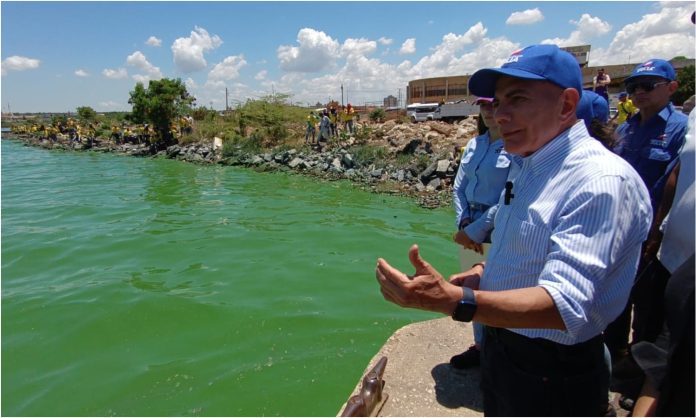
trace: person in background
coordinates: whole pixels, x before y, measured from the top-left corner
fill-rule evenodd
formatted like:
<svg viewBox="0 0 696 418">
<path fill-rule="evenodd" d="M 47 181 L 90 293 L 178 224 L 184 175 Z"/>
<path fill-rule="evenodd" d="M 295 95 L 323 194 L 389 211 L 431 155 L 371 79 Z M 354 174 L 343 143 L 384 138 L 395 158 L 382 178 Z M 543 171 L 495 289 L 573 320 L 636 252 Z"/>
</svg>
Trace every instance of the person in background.
<svg viewBox="0 0 696 418">
<path fill-rule="evenodd" d="M 331 135 L 331 123 L 328 114 L 328 112 L 325 108 L 320 122 L 319 132 L 319 136 L 317 138 L 317 146 L 319 146 L 322 140 L 324 141 L 328 141 Z"/>
<path fill-rule="evenodd" d="M 623 124 L 626 120 L 632 116 L 637 112 L 637 108 L 636 108 L 626 92 L 621 92 L 619 95 L 619 101 L 617 105 L 617 114 L 611 119 L 618 125 Z"/>
<path fill-rule="evenodd" d="M 353 134 L 354 132 L 354 125 L 353 118 L 354 120 L 355 110 L 349 102 L 346 107 L 342 113 L 343 119 L 345 126 L 344 128 L 348 133 Z"/>
<path fill-rule="evenodd" d="M 593 79 L 593 88 L 594 92 L 605 98 L 605 100 L 609 101 L 608 94 L 608 87 L 611 81 L 609 75 L 605 73 L 605 68 L 598 69 L 597 75 Z"/>
<path fill-rule="evenodd" d="M 654 342 L 640 341 L 631 346 L 632 356 L 645 374 L 643 386 L 633 409 L 633 416 L 694 416 L 695 407 L 694 340 L 694 256 L 695 249 L 694 230 L 695 190 L 694 186 L 696 141 L 694 137 L 696 128 L 696 115 L 692 112 L 689 117 L 687 134 L 684 147 L 666 185 L 661 204 L 657 212 L 657 220 L 664 219 L 660 228 L 652 230 L 648 242 L 655 245 L 646 245 L 646 253 L 659 246 L 654 263 L 665 272 L 666 279 L 664 298 L 653 313 L 665 322 L 661 332 Z"/>
<path fill-rule="evenodd" d="M 600 141 L 607 149 L 612 149 L 614 145 L 613 129 L 608 125 L 609 115 L 609 109 L 608 102 L 601 96 L 593 92 L 585 90 L 578 104 L 576 114 L 577 118 L 583 120 L 587 129 L 591 136 Z"/>
<path fill-rule="evenodd" d="M 309 135 L 312 138 L 311 143 L 314 143 L 316 139 L 316 126 L 318 119 L 315 114 L 314 111 L 310 111 L 310 113 L 307 117 L 306 124 L 305 144 L 309 144 Z"/>
<path fill-rule="evenodd" d="M 337 130 L 338 117 L 337 110 L 333 105 L 330 109 L 329 117 L 330 125 L 330 132 L 331 136 L 335 136 L 334 137 L 338 135 L 338 128 Z"/>
<path fill-rule="evenodd" d="M 628 298 L 641 249 L 652 219 L 648 191 L 635 170 L 589 135 L 583 122 L 577 120 L 576 109 L 582 90 L 582 76 L 575 57 L 554 45 L 535 45 L 513 52 L 502 67 L 478 70 L 469 80 L 469 90 L 477 96 L 494 97 L 495 117 L 511 162 L 508 180 L 512 185 L 501 196 L 487 261 L 467 271 L 460 287 L 444 280 L 441 274 L 421 256 L 417 244 L 411 247 L 408 257 L 416 272 L 409 276 L 378 258 L 375 273 L 383 298 L 400 306 L 439 312 L 464 322 L 477 321 L 487 326 L 481 359 L 481 382 L 485 416 L 597 416 L 606 413 L 609 378 L 601 332 L 619 313 Z"/>
<path fill-rule="evenodd" d="M 482 97 L 475 102 L 480 108 L 479 118 L 487 129 L 469 142 L 463 151 L 453 188 L 453 202 L 456 214 L 456 232 L 453 238 L 460 248 L 461 271 L 468 270 L 465 251 L 469 249 L 483 255 L 482 243 L 489 243 L 499 199 L 507 178 L 510 164 L 509 156 L 503 147 L 503 143 L 498 126 L 494 119 L 493 99 Z M 484 336 L 482 325 L 474 321 L 474 344 L 466 351 L 451 358 L 450 365 L 458 370 L 480 365 L 480 351 Z M 461 285 L 460 278 L 453 277 L 451 283 Z"/>
<path fill-rule="evenodd" d="M 638 172 L 649 191 L 654 215 L 662 196 L 665 181 L 669 174 L 666 170 L 677 156 L 683 145 L 687 126 L 687 116 L 677 111 L 669 100 L 678 88 L 675 71 L 670 62 L 660 59 L 651 59 L 636 66 L 629 77 L 625 80 L 625 88 L 639 112 L 617 128 L 616 132 L 617 144 L 614 151 L 625 160 Z M 662 293 L 657 294 L 651 289 L 654 287 L 650 280 L 639 280 L 640 277 L 650 277 L 642 274 L 646 263 L 640 263 L 636 284 L 643 282 L 632 291 L 630 299 L 621 315 L 606 328 L 605 335 L 606 343 L 610 350 L 615 367 L 616 376 L 622 376 L 624 370 L 635 369 L 629 356 L 629 335 L 631 327 L 631 308 L 635 308 L 633 324 L 634 332 L 632 341 L 654 340 L 661 324 L 656 322 L 651 324 L 649 312 L 643 312 L 641 306 L 650 306 L 653 299 L 662 297 Z M 616 364 L 625 359 L 624 365 Z"/>
</svg>

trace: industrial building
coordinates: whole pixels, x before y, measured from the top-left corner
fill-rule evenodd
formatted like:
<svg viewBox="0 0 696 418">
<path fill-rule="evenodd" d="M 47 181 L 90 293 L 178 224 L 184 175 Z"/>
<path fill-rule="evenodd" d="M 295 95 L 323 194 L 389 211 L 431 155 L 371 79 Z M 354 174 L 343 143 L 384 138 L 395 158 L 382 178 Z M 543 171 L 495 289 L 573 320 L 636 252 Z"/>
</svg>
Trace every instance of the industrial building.
<svg viewBox="0 0 696 418">
<path fill-rule="evenodd" d="M 410 81 L 407 88 L 407 105 L 417 103 L 451 102 L 463 99 L 473 101 L 474 97 L 469 94 L 468 87 L 469 75 L 454 75 L 421 79 Z M 624 90 L 623 82 L 631 73 L 634 67 L 639 64 L 638 62 L 629 64 L 609 65 L 594 67 L 589 66 L 590 45 L 582 45 L 562 48 L 575 56 L 581 68 L 583 79 L 583 85 L 585 89 L 593 89 L 593 79 L 599 69 L 604 68 L 606 73 L 610 76 L 609 95 L 615 95 Z M 670 61 L 677 71 L 695 63 L 695 59 L 674 59 Z"/>
</svg>

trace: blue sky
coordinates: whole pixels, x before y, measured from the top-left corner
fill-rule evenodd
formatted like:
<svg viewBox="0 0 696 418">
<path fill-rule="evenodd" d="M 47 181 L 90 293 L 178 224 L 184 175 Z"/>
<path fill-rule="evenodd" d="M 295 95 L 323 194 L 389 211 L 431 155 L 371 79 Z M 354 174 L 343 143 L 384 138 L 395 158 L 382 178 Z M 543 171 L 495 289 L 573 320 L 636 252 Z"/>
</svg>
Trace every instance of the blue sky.
<svg viewBox="0 0 696 418">
<path fill-rule="evenodd" d="M 17 112 L 73 112 L 77 106 L 90 106 L 99 111 L 129 110 L 128 97 L 136 82 L 165 77 L 183 79 L 199 105 L 225 108 L 225 88 L 229 89 L 230 105 L 276 92 L 290 94 L 292 101 L 304 104 L 340 98 L 342 83 L 346 100 L 354 103 L 379 102 L 389 94 L 404 96 L 408 80 L 437 76 L 469 74 L 480 68 L 500 65 L 513 50 L 533 43 L 555 43 L 563 46 L 591 44 L 590 65 L 615 64 L 684 55 L 693 58 L 696 45 L 691 17 L 695 2 L 494 2 L 164 2 L 2 2 L 1 7 L 2 110 Z"/>
</svg>

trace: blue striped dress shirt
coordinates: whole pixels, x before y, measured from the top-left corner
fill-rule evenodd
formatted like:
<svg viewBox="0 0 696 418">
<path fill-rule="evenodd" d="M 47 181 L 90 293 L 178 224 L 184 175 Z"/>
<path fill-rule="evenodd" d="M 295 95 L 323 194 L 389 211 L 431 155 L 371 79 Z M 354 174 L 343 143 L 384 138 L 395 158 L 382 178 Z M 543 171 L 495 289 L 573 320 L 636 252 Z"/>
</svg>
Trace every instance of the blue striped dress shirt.
<svg viewBox="0 0 696 418">
<path fill-rule="evenodd" d="M 642 244 L 651 225 L 652 213 L 649 194 L 641 178 L 628 163 L 608 150 L 588 133 L 582 120 L 528 157 L 513 156 L 508 180 L 513 182 L 513 197 L 507 206 L 501 194 L 492 237 L 492 244 L 481 284 L 481 290 L 498 291 L 540 286 L 550 294 L 566 326 L 566 330 L 538 329 L 515 329 L 511 331 L 533 338 L 539 337 L 567 345 L 583 342 L 599 334 L 624 308 L 633 284 Z"/>
</svg>

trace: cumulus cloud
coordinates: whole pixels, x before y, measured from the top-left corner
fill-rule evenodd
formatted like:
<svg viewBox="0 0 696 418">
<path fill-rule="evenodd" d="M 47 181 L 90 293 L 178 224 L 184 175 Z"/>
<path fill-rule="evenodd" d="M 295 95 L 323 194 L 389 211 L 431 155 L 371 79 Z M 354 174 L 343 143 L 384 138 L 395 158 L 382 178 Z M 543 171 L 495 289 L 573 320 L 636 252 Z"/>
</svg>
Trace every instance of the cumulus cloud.
<svg viewBox="0 0 696 418">
<path fill-rule="evenodd" d="M 154 36 L 150 36 L 145 43 L 150 46 L 156 47 L 160 47 L 162 43 L 162 40 Z"/>
<path fill-rule="evenodd" d="M 393 43 L 393 39 L 384 37 L 380 37 L 377 42 L 382 45 L 383 45 L 387 46 L 392 44 Z"/>
<path fill-rule="evenodd" d="M 277 56 L 280 62 L 280 66 L 283 70 L 291 72 L 302 72 L 307 73 L 320 71 L 331 66 L 339 56 L 340 52 L 339 42 L 324 33 L 310 28 L 303 28 L 298 33 L 297 38 L 298 46 L 280 46 L 277 50 Z"/>
<path fill-rule="evenodd" d="M 687 2 L 662 2 L 657 12 L 644 15 L 638 22 L 627 24 L 618 31 L 607 48 L 593 49 L 590 57 L 592 65 L 624 64 L 629 62 L 636 63 L 652 58 L 670 59 L 680 55 L 694 58 L 694 44 L 696 43 L 693 26 L 690 17 L 693 12 L 693 3 Z"/>
<path fill-rule="evenodd" d="M 554 38 L 542 40 L 542 43 L 547 44 L 555 44 L 562 47 L 567 46 L 572 46 L 588 44 L 592 38 L 598 37 L 607 34 L 612 28 L 610 24 L 597 17 L 584 13 L 578 21 L 571 20 L 570 23 L 576 26 L 578 28 L 572 32 L 568 38 Z"/>
<path fill-rule="evenodd" d="M 467 30 L 467 32 L 461 35 L 450 33 L 444 35 L 440 44 L 436 46 L 432 54 L 423 58 L 419 61 L 419 65 L 429 68 L 430 71 L 442 71 L 448 67 L 453 59 L 462 53 L 465 48 L 480 43 L 485 37 L 487 30 L 480 21 Z"/>
<path fill-rule="evenodd" d="M 415 46 L 416 39 L 414 38 L 407 38 L 403 43 L 400 49 L 399 53 L 402 54 L 412 54 L 416 52 L 416 44 Z"/>
<path fill-rule="evenodd" d="M 89 73 L 82 69 L 78 69 L 73 73 L 77 76 L 80 77 L 88 77 L 89 75 Z"/>
<path fill-rule="evenodd" d="M 18 56 L 14 55 L 16 56 L 11 56 L 2 61 L 1 67 L 1 71 L 2 75 L 6 75 L 10 71 L 23 71 L 38 68 L 40 64 L 40 60 L 26 57 L 22 56 Z"/>
<path fill-rule="evenodd" d="M 126 69 L 124 68 L 120 68 L 116 69 L 105 69 L 101 72 L 106 78 L 113 79 L 123 79 L 128 77 L 128 73 Z"/>
<path fill-rule="evenodd" d="M 232 80 L 239 77 L 239 70 L 248 64 L 247 63 L 243 56 L 229 56 L 213 67 L 208 76 L 209 80 Z"/>
<path fill-rule="evenodd" d="M 188 77 L 185 81 L 184 79 L 184 83 L 188 90 L 189 89 L 194 89 L 198 88 L 198 84 L 190 77 Z"/>
<path fill-rule="evenodd" d="M 206 68 L 207 64 L 203 54 L 217 48 L 223 43 L 221 38 L 217 35 L 212 36 L 204 29 L 196 26 L 189 37 L 177 38 L 171 46 L 175 64 L 179 70 L 185 73 L 189 73 Z"/>
<path fill-rule="evenodd" d="M 254 78 L 257 80 L 261 81 L 266 79 L 268 73 L 267 70 L 262 70 L 256 74 Z"/>
<path fill-rule="evenodd" d="M 127 57 L 126 61 L 127 65 L 132 66 L 146 74 L 136 74 L 131 77 L 138 82 L 142 82 L 144 83 L 150 80 L 157 80 L 162 78 L 162 74 L 159 68 L 150 63 L 142 52 L 136 51 Z"/>
<path fill-rule="evenodd" d="M 534 9 L 528 9 L 521 12 L 514 12 L 510 15 L 506 21 L 506 24 L 511 25 L 527 25 L 536 23 L 544 20 L 544 16 L 538 7 Z"/>
<path fill-rule="evenodd" d="M 341 48 L 341 54 L 346 57 L 357 56 L 366 56 L 372 54 L 376 50 L 377 46 L 377 42 L 368 40 L 363 38 L 357 39 L 348 38 L 344 42 Z"/>
</svg>

